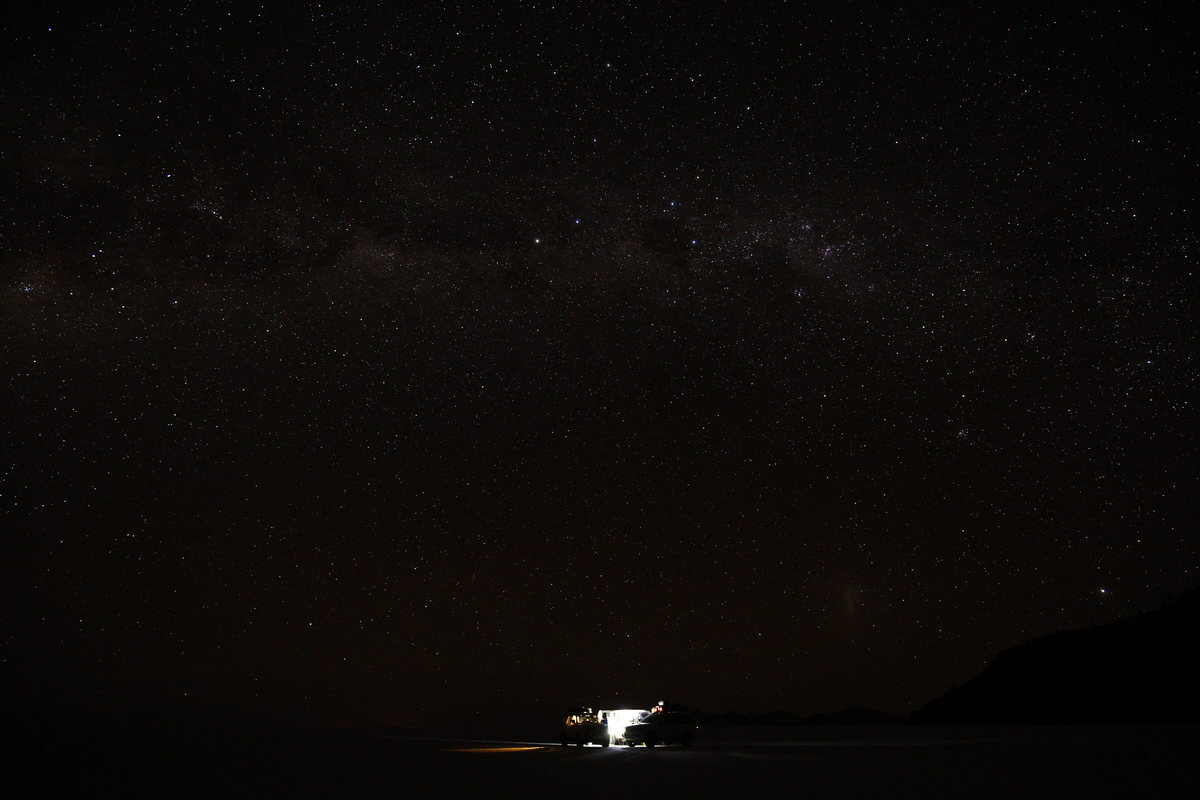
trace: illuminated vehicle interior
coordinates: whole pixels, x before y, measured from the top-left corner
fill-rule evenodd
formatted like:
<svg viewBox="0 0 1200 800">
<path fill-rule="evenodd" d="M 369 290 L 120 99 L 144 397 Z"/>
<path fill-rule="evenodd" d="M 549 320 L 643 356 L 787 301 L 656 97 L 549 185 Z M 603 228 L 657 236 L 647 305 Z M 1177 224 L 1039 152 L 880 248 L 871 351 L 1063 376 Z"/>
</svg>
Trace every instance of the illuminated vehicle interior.
<svg viewBox="0 0 1200 800">
<path fill-rule="evenodd" d="M 650 712 L 645 709 L 616 709 L 614 710 L 602 710 L 598 713 L 602 719 L 606 719 L 610 735 L 614 743 L 618 743 L 623 740 L 625 728 L 640 721 Z"/>
</svg>

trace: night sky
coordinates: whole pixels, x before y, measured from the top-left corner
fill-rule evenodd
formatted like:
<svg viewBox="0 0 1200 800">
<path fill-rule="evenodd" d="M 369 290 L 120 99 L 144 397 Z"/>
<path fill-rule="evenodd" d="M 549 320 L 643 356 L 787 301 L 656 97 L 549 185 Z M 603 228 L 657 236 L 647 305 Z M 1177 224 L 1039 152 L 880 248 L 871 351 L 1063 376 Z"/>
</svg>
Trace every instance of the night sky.
<svg viewBox="0 0 1200 800">
<path fill-rule="evenodd" d="M 815 713 L 857 704 L 903 714 L 977 673 L 997 651 L 1042 635 L 1137 614 L 1197 586 L 1197 388 L 1200 34 L 1186 4 L 1131 4 L 1122 11 L 854 9 L 848 4 L 524 4 L 457 9 L 422 3 L 183 4 L 173 11 L 97 4 L 92 12 L 6 11 L 0 48 L 0 357 L 4 409 L 2 495 L 5 545 L 0 647 L 6 695 L 26 709 L 110 716 L 207 714 L 418 726 L 556 722 L 565 707 L 678 701 L 699 709 Z"/>
</svg>

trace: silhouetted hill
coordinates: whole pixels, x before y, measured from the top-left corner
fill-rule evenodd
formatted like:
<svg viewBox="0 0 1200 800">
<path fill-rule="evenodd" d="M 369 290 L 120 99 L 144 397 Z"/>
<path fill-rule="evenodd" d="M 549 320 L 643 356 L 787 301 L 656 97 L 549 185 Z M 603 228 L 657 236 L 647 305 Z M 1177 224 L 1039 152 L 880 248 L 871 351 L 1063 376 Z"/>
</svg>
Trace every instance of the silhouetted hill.
<svg viewBox="0 0 1200 800">
<path fill-rule="evenodd" d="M 830 713 L 819 713 L 808 718 L 806 723 L 819 725 L 826 724 L 836 725 L 869 724 L 873 725 L 897 723 L 905 721 L 902 717 L 897 717 L 878 710 L 864 708 L 859 706 L 852 706 L 841 710 Z"/>
<path fill-rule="evenodd" d="M 819 713 L 808 717 L 799 716 L 789 711 L 776 710 L 768 713 L 758 712 L 747 713 L 728 711 L 720 713 L 709 713 L 701 712 L 696 715 L 698 723 L 704 727 L 744 727 L 822 725 L 883 724 L 903 722 L 903 718 L 893 716 L 883 712 L 856 706 L 829 713 Z"/>
<path fill-rule="evenodd" d="M 1011 722 L 1036 723 L 1165 722 L 1200 722 L 1200 649 L 1195 645 L 1200 628 L 1200 590 L 1195 590 L 1160 609 L 1132 618 L 1087 629 L 1059 633 L 999 653 L 979 676 L 933 700 L 910 716 L 915 722 Z"/>
</svg>

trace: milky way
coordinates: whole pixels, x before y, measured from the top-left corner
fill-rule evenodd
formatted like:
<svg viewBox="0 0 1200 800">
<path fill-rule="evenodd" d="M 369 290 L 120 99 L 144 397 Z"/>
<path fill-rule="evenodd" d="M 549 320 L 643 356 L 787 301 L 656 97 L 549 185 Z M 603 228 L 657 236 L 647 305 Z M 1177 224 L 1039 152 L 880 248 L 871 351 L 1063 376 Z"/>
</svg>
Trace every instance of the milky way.
<svg viewBox="0 0 1200 800">
<path fill-rule="evenodd" d="M 2 326 L 6 407 L 4 660 L 27 704 L 78 710 L 312 714 L 326 720 L 420 724 L 510 714 L 549 720 L 567 705 L 677 699 L 699 708 L 820 712 L 856 703 L 902 714 L 978 671 L 997 650 L 1053 631 L 1129 616 L 1195 586 L 1196 192 L 1194 27 L 1172 11 L 935 14 L 702 10 L 683 6 L 587 11 L 528 3 L 490 12 L 299 6 L 285 13 L 235 4 L 175 11 L 27 12 L 4 28 Z"/>
</svg>

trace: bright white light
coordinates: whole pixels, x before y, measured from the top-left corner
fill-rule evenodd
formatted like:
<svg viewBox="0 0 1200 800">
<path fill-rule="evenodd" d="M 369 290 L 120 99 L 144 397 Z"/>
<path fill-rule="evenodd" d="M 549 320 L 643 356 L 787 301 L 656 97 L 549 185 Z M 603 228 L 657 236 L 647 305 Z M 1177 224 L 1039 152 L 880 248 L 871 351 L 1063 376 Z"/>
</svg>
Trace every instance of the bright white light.
<svg viewBox="0 0 1200 800">
<path fill-rule="evenodd" d="M 610 736 L 615 740 L 623 737 L 626 727 L 640 721 L 648 712 L 643 709 L 618 709 L 616 710 L 601 710 L 600 714 L 606 716 Z"/>
</svg>

